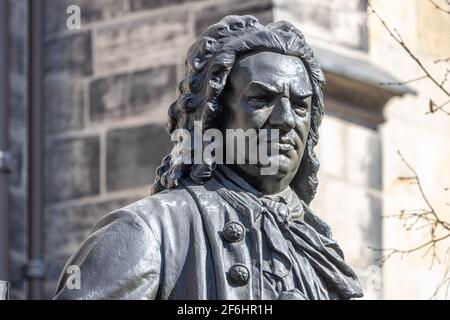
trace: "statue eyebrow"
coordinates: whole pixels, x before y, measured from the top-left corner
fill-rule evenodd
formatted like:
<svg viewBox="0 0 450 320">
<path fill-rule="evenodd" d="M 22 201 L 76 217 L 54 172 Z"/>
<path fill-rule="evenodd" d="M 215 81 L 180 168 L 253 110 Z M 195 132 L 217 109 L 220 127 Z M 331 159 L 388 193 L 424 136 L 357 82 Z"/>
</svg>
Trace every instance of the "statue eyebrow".
<svg viewBox="0 0 450 320">
<path fill-rule="evenodd" d="M 299 90 L 291 90 L 291 94 L 297 99 L 303 100 L 313 95 L 313 92 L 311 90 L 307 90 L 301 89 Z"/>
<path fill-rule="evenodd" d="M 246 89 L 246 91 L 254 89 L 261 89 L 265 91 L 267 91 L 275 95 L 280 94 L 280 90 L 278 90 L 275 86 L 265 83 L 258 81 L 253 81 L 249 83 Z"/>
<path fill-rule="evenodd" d="M 270 84 L 258 81 L 253 81 L 248 84 L 246 91 L 250 90 L 257 89 L 269 92 L 274 95 L 277 95 L 281 94 L 282 90 L 280 90 L 276 87 Z M 299 90 L 291 90 L 291 94 L 293 95 L 295 99 L 304 100 L 314 94 L 311 90 L 305 90 L 301 89 Z"/>
</svg>

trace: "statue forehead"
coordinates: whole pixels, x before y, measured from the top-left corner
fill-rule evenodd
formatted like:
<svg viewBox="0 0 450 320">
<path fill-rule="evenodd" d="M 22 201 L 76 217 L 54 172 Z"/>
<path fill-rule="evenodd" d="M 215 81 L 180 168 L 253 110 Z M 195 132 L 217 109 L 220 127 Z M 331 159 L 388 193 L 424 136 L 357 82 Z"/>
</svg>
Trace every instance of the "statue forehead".
<svg viewBox="0 0 450 320">
<path fill-rule="evenodd" d="M 295 86 L 300 89 L 310 89 L 311 87 L 308 72 L 303 62 L 297 57 L 271 52 L 260 52 L 242 57 L 236 61 L 230 74 L 230 79 L 239 85 L 243 85 L 251 81 L 265 82 L 274 85 L 278 85 L 283 81 L 289 81 Z"/>
</svg>

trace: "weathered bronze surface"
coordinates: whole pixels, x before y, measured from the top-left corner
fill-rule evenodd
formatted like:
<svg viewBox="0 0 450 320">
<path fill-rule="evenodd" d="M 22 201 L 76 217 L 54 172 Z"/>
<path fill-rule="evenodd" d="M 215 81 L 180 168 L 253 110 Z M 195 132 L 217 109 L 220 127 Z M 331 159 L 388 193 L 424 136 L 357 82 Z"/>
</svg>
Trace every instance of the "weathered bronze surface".
<svg viewBox="0 0 450 320">
<path fill-rule="evenodd" d="M 278 163 L 278 170 L 272 175 L 261 175 L 261 163 L 217 163 L 210 158 L 204 158 L 201 163 L 183 161 L 180 149 L 180 141 L 175 139 L 173 152 L 164 158 L 158 170 L 151 196 L 107 215 L 96 225 L 92 233 L 67 263 L 57 290 L 55 299 L 348 299 L 362 296 L 362 291 L 353 270 L 345 263 L 341 249 L 332 238 L 329 226 L 311 211 L 309 205 L 316 193 L 319 164 L 314 149 L 318 141 L 318 131 L 323 115 L 322 89 L 325 83 L 324 75 L 312 51 L 300 31 L 288 22 L 276 22 L 263 27 L 253 16 L 228 16 L 209 28 L 192 46 L 187 54 L 185 78 L 180 83 L 177 100 L 170 106 L 167 128 L 171 134 L 181 128 L 193 133 L 195 120 L 201 121 L 203 131 L 214 128 L 224 133 L 227 129 L 279 130 L 278 153 L 270 154 L 270 161 Z M 68 271 L 71 266 L 79 267 L 79 286 L 71 284 L 73 273 Z M 239 152 L 232 152 L 225 143 L 222 150 L 237 157 Z"/>
</svg>

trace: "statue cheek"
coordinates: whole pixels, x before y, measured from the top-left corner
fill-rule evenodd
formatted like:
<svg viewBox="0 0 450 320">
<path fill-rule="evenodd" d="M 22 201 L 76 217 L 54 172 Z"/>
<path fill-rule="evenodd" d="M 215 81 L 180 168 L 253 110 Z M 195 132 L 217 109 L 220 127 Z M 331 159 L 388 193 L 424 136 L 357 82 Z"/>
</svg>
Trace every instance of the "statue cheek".
<svg viewBox="0 0 450 320">
<path fill-rule="evenodd" d="M 268 120 L 272 111 L 272 108 L 266 108 L 258 110 L 257 110 L 247 114 L 246 119 L 247 123 L 249 124 L 249 128 L 260 129 L 264 127 Z"/>
<path fill-rule="evenodd" d="M 296 130 L 297 133 L 303 143 L 305 143 L 309 133 L 310 127 L 310 121 L 309 117 L 304 117 L 300 119 L 297 119 Z"/>
</svg>

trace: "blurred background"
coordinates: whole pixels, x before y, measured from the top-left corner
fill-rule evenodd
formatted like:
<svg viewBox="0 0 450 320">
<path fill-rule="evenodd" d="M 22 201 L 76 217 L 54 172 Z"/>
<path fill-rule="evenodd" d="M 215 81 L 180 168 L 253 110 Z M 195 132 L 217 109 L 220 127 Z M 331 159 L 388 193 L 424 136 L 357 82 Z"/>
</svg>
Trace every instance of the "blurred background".
<svg viewBox="0 0 450 320">
<path fill-rule="evenodd" d="M 304 33 L 328 77 L 325 93 L 326 116 L 322 125 L 318 151 L 321 163 L 319 191 L 311 207 L 329 223 L 350 264 L 357 272 L 368 299 L 445 299 L 449 283 L 450 169 L 450 103 L 450 78 L 450 4 L 448 0 L 371 0 L 370 5 L 364 0 L 90 0 L 0 0 L 0 279 L 11 282 L 11 299 L 51 299 L 64 263 L 88 234 L 93 224 L 108 212 L 149 195 L 156 167 L 172 147 L 164 128 L 166 114 L 182 75 L 185 55 L 190 44 L 211 24 L 230 14 L 252 14 L 264 24 L 280 20 L 290 21 Z"/>
</svg>

